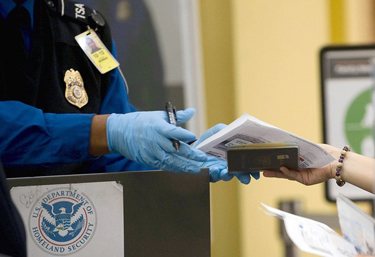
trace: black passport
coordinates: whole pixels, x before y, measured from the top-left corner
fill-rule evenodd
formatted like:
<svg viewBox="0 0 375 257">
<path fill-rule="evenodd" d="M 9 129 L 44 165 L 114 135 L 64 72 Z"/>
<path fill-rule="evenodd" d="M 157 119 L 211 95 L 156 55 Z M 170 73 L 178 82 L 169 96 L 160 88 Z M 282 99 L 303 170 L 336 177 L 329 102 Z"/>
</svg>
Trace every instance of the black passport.
<svg viewBox="0 0 375 257">
<path fill-rule="evenodd" d="M 299 170 L 299 148 L 297 144 L 289 143 L 265 143 L 261 144 L 254 144 L 234 146 L 227 148 L 227 160 L 229 173 L 250 173 L 265 170 L 278 171 L 281 166 L 286 167 L 291 170 Z"/>
</svg>

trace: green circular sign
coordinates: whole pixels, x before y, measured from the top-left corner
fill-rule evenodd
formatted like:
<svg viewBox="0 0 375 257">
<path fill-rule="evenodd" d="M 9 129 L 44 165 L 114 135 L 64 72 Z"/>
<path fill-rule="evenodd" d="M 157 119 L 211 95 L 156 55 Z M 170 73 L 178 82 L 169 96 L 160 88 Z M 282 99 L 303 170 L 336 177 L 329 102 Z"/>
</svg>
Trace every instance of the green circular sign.
<svg viewBox="0 0 375 257">
<path fill-rule="evenodd" d="M 372 88 L 364 91 L 356 97 L 350 105 L 346 113 L 345 122 L 345 133 L 347 140 L 353 151 L 357 153 L 373 157 L 374 153 L 373 129 L 374 115 L 374 109 L 372 105 L 371 99 L 372 93 Z"/>
</svg>

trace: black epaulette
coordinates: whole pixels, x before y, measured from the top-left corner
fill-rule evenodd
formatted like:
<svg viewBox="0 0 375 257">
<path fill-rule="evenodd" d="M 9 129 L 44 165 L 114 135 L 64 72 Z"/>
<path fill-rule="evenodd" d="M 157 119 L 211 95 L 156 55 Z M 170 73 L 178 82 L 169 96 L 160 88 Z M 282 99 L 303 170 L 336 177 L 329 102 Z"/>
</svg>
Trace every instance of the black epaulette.
<svg viewBox="0 0 375 257">
<path fill-rule="evenodd" d="M 84 24 L 96 30 L 100 28 L 105 26 L 106 24 L 105 20 L 101 14 L 94 10 L 88 7 L 81 3 L 74 2 L 69 0 L 44 0 L 49 8 L 58 13 L 62 16 L 66 16 Z"/>
</svg>

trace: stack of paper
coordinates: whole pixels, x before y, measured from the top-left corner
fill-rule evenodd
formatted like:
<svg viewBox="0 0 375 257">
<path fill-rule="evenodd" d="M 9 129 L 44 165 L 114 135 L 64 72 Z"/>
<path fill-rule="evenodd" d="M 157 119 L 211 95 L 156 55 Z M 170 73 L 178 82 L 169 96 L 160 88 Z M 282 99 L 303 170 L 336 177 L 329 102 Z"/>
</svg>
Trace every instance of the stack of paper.
<svg viewBox="0 0 375 257">
<path fill-rule="evenodd" d="M 207 153 L 226 160 L 226 151 L 228 147 L 246 144 L 271 143 L 294 143 L 298 145 L 300 154 L 299 161 L 299 166 L 302 168 L 316 168 L 325 166 L 336 159 L 316 144 L 310 141 L 278 128 L 260 120 L 246 113 L 239 118 L 217 133 L 201 143 L 197 148 Z"/>
</svg>

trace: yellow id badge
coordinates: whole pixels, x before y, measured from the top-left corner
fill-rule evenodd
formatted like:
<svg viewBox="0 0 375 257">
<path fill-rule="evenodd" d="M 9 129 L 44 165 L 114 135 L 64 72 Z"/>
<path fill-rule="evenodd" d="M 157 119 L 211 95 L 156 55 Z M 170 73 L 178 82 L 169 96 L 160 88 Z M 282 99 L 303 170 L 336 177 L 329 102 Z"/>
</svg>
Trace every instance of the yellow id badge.
<svg viewBox="0 0 375 257">
<path fill-rule="evenodd" d="M 80 34 L 75 37 L 75 38 L 81 48 L 86 54 L 91 61 L 102 74 L 103 74 L 119 66 L 118 62 L 109 51 L 102 42 L 98 36 L 93 29 L 90 29 Z"/>
</svg>

